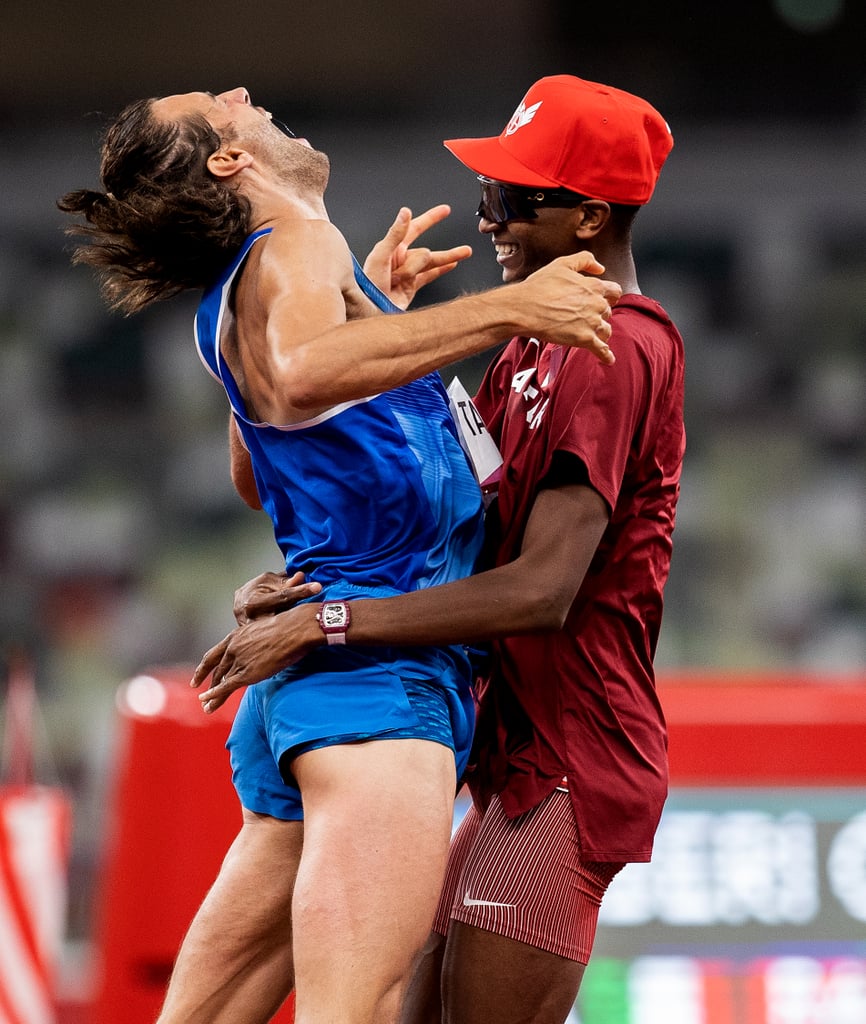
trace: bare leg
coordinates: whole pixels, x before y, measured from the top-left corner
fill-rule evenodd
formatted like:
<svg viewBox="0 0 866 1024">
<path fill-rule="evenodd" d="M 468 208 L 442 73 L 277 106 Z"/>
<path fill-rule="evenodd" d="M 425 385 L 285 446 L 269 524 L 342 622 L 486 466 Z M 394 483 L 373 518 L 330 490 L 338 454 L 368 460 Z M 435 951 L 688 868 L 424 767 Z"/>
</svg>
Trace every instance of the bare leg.
<svg viewBox="0 0 866 1024">
<path fill-rule="evenodd" d="M 226 857 L 218 877 L 199 910 L 183 942 L 158 1024 L 266 1024 L 292 989 L 293 984 L 291 910 L 292 892 L 302 845 L 303 823 L 287 822 L 245 811 L 243 827 Z"/>
<path fill-rule="evenodd" d="M 584 972 L 581 964 L 520 942 L 452 920 L 448 937 L 443 967 L 443 1024 L 538 1024 L 563 1024 L 572 1009 Z"/>
<path fill-rule="evenodd" d="M 441 1024 L 442 1016 L 442 969 L 446 942 L 445 937 L 436 932 L 431 932 L 418 959 L 408 987 L 400 1018 L 401 1024 Z"/>
<path fill-rule="evenodd" d="M 300 755 L 292 767 L 304 796 L 305 816 L 304 852 L 296 884 L 293 907 L 297 1024 L 389 1024 L 396 1021 L 414 961 L 430 930 L 447 858 L 456 781 L 453 753 L 435 742 L 414 739 L 379 741 L 319 749 Z"/>
</svg>

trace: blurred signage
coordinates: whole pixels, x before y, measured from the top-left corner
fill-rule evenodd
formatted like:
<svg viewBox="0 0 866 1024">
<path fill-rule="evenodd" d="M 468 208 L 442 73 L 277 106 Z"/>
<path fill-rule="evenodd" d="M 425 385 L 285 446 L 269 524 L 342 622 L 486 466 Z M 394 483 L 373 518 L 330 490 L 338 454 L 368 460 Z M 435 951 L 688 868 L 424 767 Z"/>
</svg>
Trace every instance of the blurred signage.
<svg viewBox="0 0 866 1024">
<path fill-rule="evenodd" d="M 612 884 L 602 909 L 594 956 L 586 975 L 575 1018 L 585 1024 L 862 1024 L 866 1021 L 866 789 L 747 789 L 672 791 L 657 837 L 652 864 L 630 864 Z"/>
<path fill-rule="evenodd" d="M 864 1024 L 866 1020 L 866 678 L 742 677 L 688 676 L 659 685 L 670 729 L 672 789 L 656 838 L 652 864 L 630 864 L 612 883 L 602 908 L 597 941 L 570 1024 Z"/>
</svg>

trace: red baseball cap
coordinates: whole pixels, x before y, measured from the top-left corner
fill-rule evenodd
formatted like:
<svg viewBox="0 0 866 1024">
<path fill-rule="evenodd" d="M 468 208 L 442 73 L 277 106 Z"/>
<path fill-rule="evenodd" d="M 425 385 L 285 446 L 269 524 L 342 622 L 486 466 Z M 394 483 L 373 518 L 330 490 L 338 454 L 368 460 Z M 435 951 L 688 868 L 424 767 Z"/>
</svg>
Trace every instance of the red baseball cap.
<svg viewBox="0 0 866 1024">
<path fill-rule="evenodd" d="M 562 188 L 605 201 L 629 205 L 643 205 L 649 201 L 663 164 L 674 143 L 668 123 L 647 101 L 619 89 L 567 75 L 544 77 L 531 86 L 500 136 L 490 138 L 445 140 L 444 145 L 472 171 L 498 181 L 530 187 Z"/>
</svg>

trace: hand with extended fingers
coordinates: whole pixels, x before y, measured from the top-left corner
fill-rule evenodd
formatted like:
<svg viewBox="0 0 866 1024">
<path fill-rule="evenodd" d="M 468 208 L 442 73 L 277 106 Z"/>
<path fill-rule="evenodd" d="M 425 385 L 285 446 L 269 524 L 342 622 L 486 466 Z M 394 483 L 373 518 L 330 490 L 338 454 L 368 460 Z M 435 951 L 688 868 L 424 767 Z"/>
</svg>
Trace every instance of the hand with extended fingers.
<svg viewBox="0 0 866 1024">
<path fill-rule="evenodd" d="M 623 294 L 618 283 L 599 277 L 606 269 L 587 250 L 555 259 L 520 282 L 504 286 L 523 290 L 523 301 L 529 296 L 529 307 L 524 307 L 523 318 L 535 325 L 534 336 L 541 340 L 571 347 L 585 348 L 594 353 L 603 363 L 611 365 L 616 361 L 608 342 L 612 334 L 610 321 L 613 307 Z"/>
<path fill-rule="evenodd" d="M 451 209 L 447 204 L 440 204 L 415 217 L 407 207 L 402 207 L 387 233 L 373 248 L 363 264 L 365 273 L 399 308 L 407 309 L 419 289 L 454 269 L 458 263 L 472 255 L 471 246 L 462 245 L 443 250 L 433 250 L 424 247 L 410 248 L 418 237 L 450 215 Z"/>
</svg>

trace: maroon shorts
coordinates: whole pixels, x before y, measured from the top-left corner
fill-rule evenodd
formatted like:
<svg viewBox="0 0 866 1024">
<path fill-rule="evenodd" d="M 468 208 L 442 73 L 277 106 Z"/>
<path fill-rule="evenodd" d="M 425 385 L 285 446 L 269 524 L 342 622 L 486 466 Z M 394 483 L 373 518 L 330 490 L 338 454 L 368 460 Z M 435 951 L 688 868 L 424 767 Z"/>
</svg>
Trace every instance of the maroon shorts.
<svg viewBox="0 0 866 1024">
<path fill-rule="evenodd" d="M 557 789 L 537 807 L 515 819 L 507 819 L 498 796 L 494 797 L 483 816 L 474 805 L 469 808 L 452 841 L 446 875 L 433 929 L 445 936 L 451 919 L 513 939 L 584 964 L 589 961 L 602 898 L 612 878 L 624 867 L 621 863 L 586 862 L 581 859 L 575 820 L 568 793 L 564 786 Z"/>
</svg>

